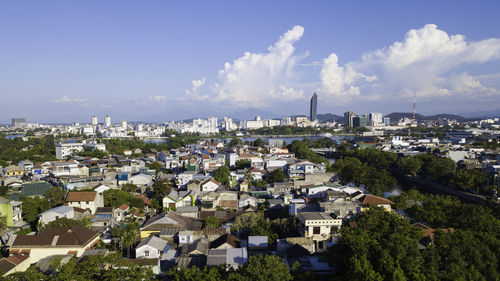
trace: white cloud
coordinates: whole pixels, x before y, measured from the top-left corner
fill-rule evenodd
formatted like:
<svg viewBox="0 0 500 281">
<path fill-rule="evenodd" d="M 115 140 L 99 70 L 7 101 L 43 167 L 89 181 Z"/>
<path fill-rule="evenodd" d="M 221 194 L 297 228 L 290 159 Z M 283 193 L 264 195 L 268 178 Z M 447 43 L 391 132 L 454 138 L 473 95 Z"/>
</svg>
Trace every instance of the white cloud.
<svg viewBox="0 0 500 281">
<path fill-rule="evenodd" d="M 497 89 L 485 87 L 476 79 L 464 72 L 456 74 L 459 68 L 472 64 L 479 64 L 500 58 L 500 39 L 491 39 L 475 42 L 468 42 L 463 35 L 450 35 L 433 24 L 428 24 L 421 28 L 408 31 L 402 42 L 396 42 L 389 46 L 373 51 L 365 53 L 359 61 L 349 62 L 343 66 L 339 66 L 337 56 L 333 53 L 323 61 L 323 65 L 320 76 L 322 84 L 321 93 L 332 96 L 342 97 L 346 100 L 357 100 L 397 98 L 410 98 L 415 92 L 419 98 L 431 98 L 437 96 L 459 96 L 463 98 L 473 98 L 498 94 Z"/>
<path fill-rule="evenodd" d="M 301 26 L 297 25 L 282 35 L 276 43 L 268 47 L 267 52 L 263 53 L 259 53 L 245 52 L 244 55 L 232 61 L 232 63 L 226 62 L 223 69 L 218 72 L 218 82 L 211 85 L 208 90 L 202 94 L 200 89 L 205 83 L 205 78 L 193 81 L 192 89 L 186 90 L 185 96 L 182 100 L 190 99 L 201 100 L 208 100 L 223 105 L 235 107 L 254 107 L 266 105 L 271 101 L 291 101 L 305 98 L 303 89 L 294 89 L 289 82 L 294 76 L 294 69 L 297 59 L 293 54 L 295 50 L 294 44 L 302 37 L 305 29 Z"/>
<path fill-rule="evenodd" d="M 88 99 L 86 98 L 82 98 L 78 97 L 74 98 L 71 98 L 67 96 L 62 96 L 60 99 L 56 100 L 55 100 L 52 102 L 59 103 L 84 103 L 88 101 Z"/>
</svg>

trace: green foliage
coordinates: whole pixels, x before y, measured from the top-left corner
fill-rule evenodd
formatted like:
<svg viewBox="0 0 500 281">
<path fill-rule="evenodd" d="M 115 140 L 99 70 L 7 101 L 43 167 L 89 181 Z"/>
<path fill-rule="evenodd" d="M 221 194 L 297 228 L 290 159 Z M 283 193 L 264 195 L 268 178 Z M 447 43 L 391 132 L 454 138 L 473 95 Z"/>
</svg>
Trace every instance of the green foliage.
<svg viewBox="0 0 500 281">
<path fill-rule="evenodd" d="M 64 190 L 60 187 L 53 187 L 49 189 L 48 189 L 45 194 L 45 197 L 49 202 L 50 207 L 54 207 L 59 205 L 63 203 L 64 201 L 65 194 Z"/>
<path fill-rule="evenodd" d="M 91 255 L 87 256 L 78 263 L 75 257 L 65 264 L 60 264 L 60 260 L 54 259 L 52 265 L 55 270 L 53 273 L 44 274 L 40 272 L 33 265 L 24 272 L 15 273 L 5 277 L 5 280 L 53 280 L 57 281 L 70 280 L 80 281 L 91 280 L 157 280 L 157 276 L 155 276 L 150 268 L 138 266 L 127 260 L 122 259 L 118 254 L 112 254 L 105 257 L 101 255 Z"/>
<path fill-rule="evenodd" d="M 50 205 L 48 200 L 42 197 L 37 196 L 35 197 L 27 197 L 23 196 L 19 199 L 23 202 L 23 219 L 32 225 L 32 229 L 35 229 L 37 219 L 39 214 L 49 209 Z"/>
<path fill-rule="evenodd" d="M 230 140 L 229 145 L 230 147 L 234 146 L 243 144 L 242 143 L 242 140 L 239 138 L 231 138 L 231 142 Z"/>
<path fill-rule="evenodd" d="M 455 172 L 455 165 L 454 161 L 448 158 L 443 157 L 439 157 L 432 155 L 428 154 L 418 155 L 423 161 L 423 171 L 425 175 L 429 177 L 433 181 L 441 183 L 446 184 L 451 180 Z"/>
<path fill-rule="evenodd" d="M 214 179 L 224 185 L 228 185 L 229 183 L 230 175 L 230 171 L 228 167 L 224 165 L 215 170 L 214 175 Z"/>
<path fill-rule="evenodd" d="M 136 192 L 138 190 L 138 186 L 134 184 L 130 183 L 126 183 L 128 184 L 123 184 L 121 187 L 122 190 L 126 192 Z"/>
<path fill-rule="evenodd" d="M 97 149 L 93 150 L 92 148 L 88 147 L 84 147 L 83 151 L 75 152 L 74 155 L 76 155 L 86 157 L 96 158 L 101 159 L 106 156 L 108 155 L 108 153 L 104 151 Z"/>
<path fill-rule="evenodd" d="M 421 238 L 420 230 L 411 226 L 408 221 L 386 211 L 381 208 L 371 208 L 359 215 L 354 228 L 346 227 L 342 228 L 342 237 L 335 246 L 329 249 L 328 258 L 330 263 L 336 268 L 337 275 L 343 280 L 419 280 L 422 274 L 423 262 L 416 242 Z"/>
<path fill-rule="evenodd" d="M 220 226 L 221 224 L 219 220 L 214 216 L 209 216 L 205 218 L 204 223 L 204 227 L 207 228 L 216 228 Z"/>
<path fill-rule="evenodd" d="M 235 218 L 234 223 L 231 230 L 246 230 L 250 232 L 250 235 L 261 236 L 268 236 L 269 243 L 274 244 L 279 235 L 273 231 L 272 226 L 273 228 L 272 222 L 264 217 L 264 212 L 262 211 L 252 213 L 245 213 Z"/>
<path fill-rule="evenodd" d="M 161 199 L 169 193 L 170 193 L 172 186 L 172 185 L 170 182 L 166 181 L 155 181 L 152 187 L 153 187 L 153 199 L 157 199 L 157 200 Z"/>
<path fill-rule="evenodd" d="M 55 153 L 54 137 L 51 134 L 43 137 L 32 137 L 25 141 L 21 138 L 8 139 L 3 136 L 0 136 L 0 162 L 4 161 L 3 167 L 5 165 L 5 161 L 12 161 L 13 163 L 17 163 L 23 160 L 28 159 L 34 162 L 39 162 L 56 160 Z"/>
<path fill-rule="evenodd" d="M 164 164 L 163 166 L 162 162 L 160 162 L 156 161 L 151 163 L 147 166 L 151 169 L 153 169 L 157 172 L 155 173 L 159 173 L 164 168 Z"/>
<path fill-rule="evenodd" d="M 44 228 L 71 228 L 78 225 L 87 228 L 89 228 L 91 224 L 90 220 L 86 218 L 79 219 L 79 220 L 75 219 L 71 219 L 64 217 L 62 217 L 50 222 L 46 225 L 45 224 Z"/>
<path fill-rule="evenodd" d="M 115 208 L 118 207 L 124 203 L 127 203 L 130 207 L 130 201 L 133 197 L 133 195 L 123 190 L 115 189 L 110 189 L 103 192 L 104 201 L 104 205 L 106 206 L 110 206 Z"/>
<path fill-rule="evenodd" d="M 274 170 L 270 173 L 269 173 L 266 179 L 267 182 L 269 183 L 278 182 L 282 182 L 285 180 L 286 176 L 282 169 L 280 168 Z"/>
<path fill-rule="evenodd" d="M 242 160 L 237 160 L 235 163 L 235 165 L 237 169 L 241 169 L 250 168 L 251 166 L 251 161 L 247 159 L 240 159 Z"/>
<path fill-rule="evenodd" d="M 256 147 L 261 147 L 265 145 L 264 141 L 260 138 L 258 138 L 253 141 L 253 146 Z"/>
<path fill-rule="evenodd" d="M 329 164 L 329 161 L 325 158 L 319 155 L 310 149 L 306 143 L 307 142 L 295 140 L 287 147 L 290 152 L 294 153 L 296 157 L 302 159 L 306 159 L 312 162 L 317 163 L 324 163 L 328 168 Z"/>
<path fill-rule="evenodd" d="M 270 255 L 256 255 L 250 257 L 247 264 L 244 265 L 236 270 L 227 270 L 222 266 L 207 266 L 201 269 L 196 267 L 188 267 L 180 269 L 172 268 L 168 273 L 168 279 L 176 281 L 189 281 L 193 280 L 208 281 L 229 280 L 252 281 L 250 280 L 274 281 L 276 280 L 289 281 L 293 280 L 287 265 L 282 258 Z"/>
<path fill-rule="evenodd" d="M 127 250 L 127 256 L 130 257 L 130 249 L 139 239 L 139 230 L 140 224 L 134 219 L 126 219 L 126 221 L 121 225 L 112 229 L 112 232 L 115 237 L 120 237 L 120 244 L 122 248 Z"/>
<path fill-rule="evenodd" d="M 452 185 L 460 189 L 465 191 L 474 190 L 478 191 L 481 186 L 485 184 L 487 180 L 487 176 L 485 173 L 475 169 L 469 169 L 465 170 L 458 170 L 451 181 Z"/>
<path fill-rule="evenodd" d="M 416 157 L 406 156 L 407 157 L 402 157 L 398 159 L 397 166 L 400 170 L 404 172 L 404 174 L 415 176 L 419 173 L 422 167 L 423 163 L 423 162 L 420 158 Z"/>
</svg>

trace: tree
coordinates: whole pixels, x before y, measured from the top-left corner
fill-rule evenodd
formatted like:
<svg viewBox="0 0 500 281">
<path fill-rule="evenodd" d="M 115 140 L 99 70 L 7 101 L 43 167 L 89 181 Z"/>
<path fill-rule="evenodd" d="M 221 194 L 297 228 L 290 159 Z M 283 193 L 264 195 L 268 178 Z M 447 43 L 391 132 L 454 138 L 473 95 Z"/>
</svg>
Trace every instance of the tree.
<svg viewBox="0 0 500 281">
<path fill-rule="evenodd" d="M 127 252 L 127 257 L 130 257 L 130 248 L 138 241 L 139 237 L 139 232 L 138 232 L 140 225 L 135 219 L 127 219 L 121 226 L 113 228 L 112 232 L 114 236 L 120 237 L 120 244 L 123 251 L 125 247 Z"/>
<path fill-rule="evenodd" d="M 151 163 L 147 166 L 151 169 L 153 169 L 157 172 L 155 173 L 159 173 L 164 167 L 162 163 L 157 161 Z"/>
<path fill-rule="evenodd" d="M 276 280 L 285 281 L 289 281 L 293 279 L 289 271 L 288 266 L 281 257 L 270 255 L 257 255 L 253 256 L 250 256 L 248 263 L 242 268 L 242 275 L 249 278 L 249 280 L 274 281 Z"/>
<path fill-rule="evenodd" d="M 126 183 L 128 184 L 123 184 L 121 187 L 122 190 L 128 192 L 136 192 L 138 190 L 138 186 L 132 183 Z"/>
<path fill-rule="evenodd" d="M 365 170 L 360 160 L 356 158 L 350 157 L 346 157 L 336 161 L 333 167 L 339 173 L 341 181 L 344 184 L 351 182 L 359 182 L 364 175 Z"/>
<path fill-rule="evenodd" d="M 221 224 L 219 220 L 214 216 L 207 216 L 204 221 L 205 227 L 208 228 L 216 228 L 220 226 Z"/>
<path fill-rule="evenodd" d="M 271 183 L 276 182 L 282 182 L 285 180 L 286 176 L 282 169 L 280 168 L 274 170 L 270 173 L 269 174 L 267 178 L 266 177 L 267 182 Z"/>
<path fill-rule="evenodd" d="M 161 199 L 164 197 L 169 193 L 170 193 L 172 185 L 170 182 L 166 181 L 155 181 L 153 185 L 153 198 L 159 200 L 157 199 Z"/>
<path fill-rule="evenodd" d="M 23 202 L 23 213 L 22 215 L 24 220 L 31 224 L 33 230 L 36 228 L 36 223 L 39 214 L 49 209 L 49 201 L 46 199 L 38 196 L 34 197 L 27 197 L 23 196 L 19 199 Z"/>
<path fill-rule="evenodd" d="M 401 157 L 397 162 L 397 164 L 398 168 L 402 170 L 405 174 L 409 174 L 413 176 L 416 176 L 420 171 L 422 167 L 423 163 L 419 158 L 410 156 L 404 156 L 406 157 Z"/>
<path fill-rule="evenodd" d="M 110 189 L 103 192 L 104 201 L 104 205 L 106 206 L 110 206 L 115 208 L 118 207 L 124 203 L 126 203 L 130 206 L 130 201 L 133 195 L 125 191 L 118 189 Z"/>
<path fill-rule="evenodd" d="M 229 183 L 229 181 L 230 171 L 228 167 L 224 165 L 215 170 L 214 175 L 214 179 L 224 185 L 228 185 Z"/>
<path fill-rule="evenodd" d="M 411 226 L 406 219 L 399 217 L 380 208 L 370 208 L 359 216 L 354 227 L 342 227 L 342 239 L 339 239 L 338 243 L 329 249 L 327 254 L 330 264 L 336 268 L 337 275 L 342 280 L 418 280 L 422 279 L 423 262 L 417 244 L 421 236 L 420 230 Z"/>
<path fill-rule="evenodd" d="M 64 197 L 65 193 L 62 189 L 61 187 L 52 187 L 46 191 L 45 198 L 48 199 L 50 207 L 54 207 L 64 202 Z"/>
<path fill-rule="evenodd" d="M 89 228 L 91 224 L 90 220 L 86 218 L 79 219 L 79 220 L 75 219 L 71 219 L 64 217 L 62 217 L 50 222 L 46 225 L 45 224 L 44 228 L 71 228 L 78 225 L 87 228 Z"/>
<path fill-rule="evenodd" d="M 260 138 L 258 138 L 253 141 L 253 146 L 257 147 L 261 147 L 265 145 L 264 141 Z"/>
<path fill-rule="evenodd" d="M 230 147 L 238 145 L 241 145 L 242 143 L 241 139 L 239 138 L 232 138 L 229 144 L 229 148 Z"/>
<path fill-rule="evenodd" d="M 481 186 L 486 183 L 487 179 L 487 175 L 485 173 L 475 169 L 468 169 L 466 170 L 458 170 L 451 181 L 453 185 L 464 191 L 474 190 L 478 191 Z"/>
<path fill-rule="evenodd" d="M 250 168 L 251 166 L 251 161 L 247 159 L 240 159 L 235 162 L 235 165 L 237 169 L 241 169 Z"/>
</svg>

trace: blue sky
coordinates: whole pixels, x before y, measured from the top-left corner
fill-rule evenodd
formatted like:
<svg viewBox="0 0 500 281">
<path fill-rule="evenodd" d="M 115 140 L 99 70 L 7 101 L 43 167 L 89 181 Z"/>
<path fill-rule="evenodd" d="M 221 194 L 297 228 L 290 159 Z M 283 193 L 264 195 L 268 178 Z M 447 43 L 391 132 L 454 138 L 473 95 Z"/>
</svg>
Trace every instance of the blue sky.
<svg viewBox="0 0 500 281">
<path fill-rule="evenodd" d="M 233 115 L 248 108 L 256 108 L 278 114 L 307 113 L 309 98 L 315 90 L 319 99 L 319 113 L 341 113 L 348 110 L 359 112 L 377 112 L 410 111 L 412 97 L 417 93 L 417 111 L 424 114 L 447 112 L 461 113 L 500 109 L 500 1 L 348 1 L 21 1 L 1 1 L 0 6 L 0 92 L 1 102 L 0 123 L 7 123 L 13 117 L 24 117 L 33 122 L 59 122 L 88 121 L 92 115 L 111 115 L 114 122 L 121 119 L 151 121 L 177 120 L 194 117 Z"/>
</svg>

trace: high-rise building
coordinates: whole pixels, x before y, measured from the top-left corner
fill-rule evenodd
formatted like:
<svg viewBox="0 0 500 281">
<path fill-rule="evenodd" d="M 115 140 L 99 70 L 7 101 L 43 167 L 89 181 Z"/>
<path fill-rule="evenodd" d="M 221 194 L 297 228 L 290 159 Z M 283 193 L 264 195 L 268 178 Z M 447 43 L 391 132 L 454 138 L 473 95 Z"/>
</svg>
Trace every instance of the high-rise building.
<svg viewBox="0 0 500 281">
<path fill-rule="evenodd" d="M 383 117 L 382 113 L 370 113 L 369 116 L 368 124 L 371 126 L 381 126 L 383 122 Z"/>
<path fill-rule="evenodd" d="M 383 118 L 384 122 L 385 127 L 386 126 L 390 126 L 391 125 L 391 121 L 389 117 L 385 117 Z"/>
<path fill-rule="evenodd" d="M 367 125 L 367 118 L 363 116 L 355 116 L 353 119 L 353 127 L 359 128 L 360 127 L 366 127 Z"/>
<path fill-rule="evenodd" d="M 98 124 L 98 120 L 96 116 L 92 116 L 91 119 L 91 125 L 93 126 L 97 126 Z"/>
<path fill-rule="evenodd" d="M 317 95 L 315 92 L 311 98 L 310 105 L 310 120 L 312 121 L 316 120 L 317 116 Z"/>
<path fill-rule="evenodd" d="M 344 113 L 344 123 L 346 127 L 353 127 L 353 120 L 355 116 L 355 113 L 351 111 L 349 111 Z"/>
<path fill-rule="evenodd" d="M 25 127 L 26 125 L 26 119 L 24 118 L 12 118 L 12 127 Z"/>
<path fill-rule="evenodd" d="M 127 129 L 127 127 L 128 125 L 126 120 L 121 120 L 121 126 L 122 130 L 126 131 Z"/>
<path fill-rule="evenodd" d="M 105 128 L 106 127 L 111 127 L 111 117 L 109 116 L 105 116 L 104 121 Z"/>
</svg>

